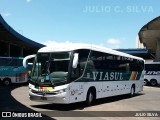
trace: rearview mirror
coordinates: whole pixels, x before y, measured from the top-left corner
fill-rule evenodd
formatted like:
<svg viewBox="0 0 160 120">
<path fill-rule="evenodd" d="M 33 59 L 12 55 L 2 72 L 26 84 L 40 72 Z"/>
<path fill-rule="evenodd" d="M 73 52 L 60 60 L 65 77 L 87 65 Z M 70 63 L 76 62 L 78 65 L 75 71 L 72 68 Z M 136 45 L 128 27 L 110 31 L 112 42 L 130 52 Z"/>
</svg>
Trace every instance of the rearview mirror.
<svg viewBox="0 0 160 120">
<path fill-rule="evenodd" d="M 73 68 L 77 68 L 78 63 L 79 55 L 78 53 L 74 53 L 73 63 L 72 66 Z"/>
</svg>

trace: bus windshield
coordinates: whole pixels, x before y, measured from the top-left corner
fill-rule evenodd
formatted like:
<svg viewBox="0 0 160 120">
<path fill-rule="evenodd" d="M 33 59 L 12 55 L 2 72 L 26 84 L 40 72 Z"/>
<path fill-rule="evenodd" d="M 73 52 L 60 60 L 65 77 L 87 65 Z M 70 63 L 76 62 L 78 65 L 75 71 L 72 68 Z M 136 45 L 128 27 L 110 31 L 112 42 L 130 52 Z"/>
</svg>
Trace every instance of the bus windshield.
<svg viewBox="0 0 160 120">
<path fill-rule="evenodd" d="M 67 81 L 68 70 L 68 66 L 69 66 L 71 52 L 61 52 L 59 53 L 38 53 L 33 66 L 32 72 L 31 79 L 33 82 L 42 83 L 49 83 L 54 84 L 63 82 Z"/>
</svg>

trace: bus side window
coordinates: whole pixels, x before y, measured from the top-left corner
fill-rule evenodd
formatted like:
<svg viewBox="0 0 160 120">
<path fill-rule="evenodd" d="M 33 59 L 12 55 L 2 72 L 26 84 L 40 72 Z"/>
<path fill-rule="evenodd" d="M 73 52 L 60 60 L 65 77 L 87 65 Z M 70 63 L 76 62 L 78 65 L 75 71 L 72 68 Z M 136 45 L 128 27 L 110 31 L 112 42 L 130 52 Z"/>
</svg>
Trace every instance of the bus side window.
<svg viewBox="0 0 160 120">
<path fill-rule="evenodd" d="M 129 64 L 130 70 L 131 71 L 141 71 L 145 68 L 144 67 L 143 63 L 144 65 L 143 61 L 140 62 L 136 60 L 134 60 L 134 62 Z"/>
<path fill-rule="evenodd" d="M 94 70 L 102 69 L 103 65 L 102 66 L 103 63 L 102 62 L 103 60 L 102 53 L 96 51 L 92 51 L 90 58 L 87 65 L 87 69 L 90 70 L 90 69 L 96 71 Z"/>
</svg>

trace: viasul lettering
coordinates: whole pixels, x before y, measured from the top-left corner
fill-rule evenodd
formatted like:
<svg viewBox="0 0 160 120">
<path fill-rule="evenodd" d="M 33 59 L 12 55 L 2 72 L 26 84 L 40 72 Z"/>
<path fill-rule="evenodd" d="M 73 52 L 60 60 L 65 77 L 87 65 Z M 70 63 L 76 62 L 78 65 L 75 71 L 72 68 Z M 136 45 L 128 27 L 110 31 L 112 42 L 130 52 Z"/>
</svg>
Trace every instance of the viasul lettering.
<svg viewBox="0 0 160 120">
<path fill-rule="evenodd" d="M 109 72 L 111 73 L 107 72 L 92 72 L 93 76 L 93 79 L 96 80 L 123 80 L 122 73 L 120 72 Z"/>
</svg>

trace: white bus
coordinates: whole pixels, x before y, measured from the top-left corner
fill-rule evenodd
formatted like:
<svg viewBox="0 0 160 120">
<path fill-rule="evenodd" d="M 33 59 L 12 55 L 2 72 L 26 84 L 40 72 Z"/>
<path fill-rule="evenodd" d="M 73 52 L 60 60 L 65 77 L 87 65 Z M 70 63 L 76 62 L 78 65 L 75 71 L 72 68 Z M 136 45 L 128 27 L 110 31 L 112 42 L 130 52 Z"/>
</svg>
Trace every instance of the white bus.
<svg viewBox="0 0 160 120">
<path fill-rule="evenodd" d="M 132 96 L 137 93 L 143 90 L 144 81 L 143 76 L 144 61 L 142 58 L 136 57 L 130 55 L 106 48 L 93 45 L 73 44 L 69 44 L 67 45 L 62 45 L 58 46 L 48 47 L 41 48 L 35 56 L 35 60 L 34 62 L 29 85 L 29 92 L 30 100 L 36 101 L 40 101 L 52 103 L 57 103 L 66 104 L 84 101 L 89 105 L 96 99 L 112 96 L 120 95 L 125 94 L 129 94 Z M 23 62 L 25 67 L 27 58 Z"/>
<path fill-rule="evenodd" d="M 151 84 L 149 85 L 155 86 L 160 84 L 160 62 L 153 62 L 151 63 L 145 63 L 145 72 L 144 79 L 145 85 Z"/>
<path fill-rule="evenodd" d="M 23 62 L 23 58 L 21 57 L 0 57 L 0 82 L 4 84 L 5 85 L 10 85 L 12 83 L 23 83 L 27 82 L 28 78 L 28 73 L 29 69 L 28 68 L 24 68 L 22 62 Z"/>
</svg>

